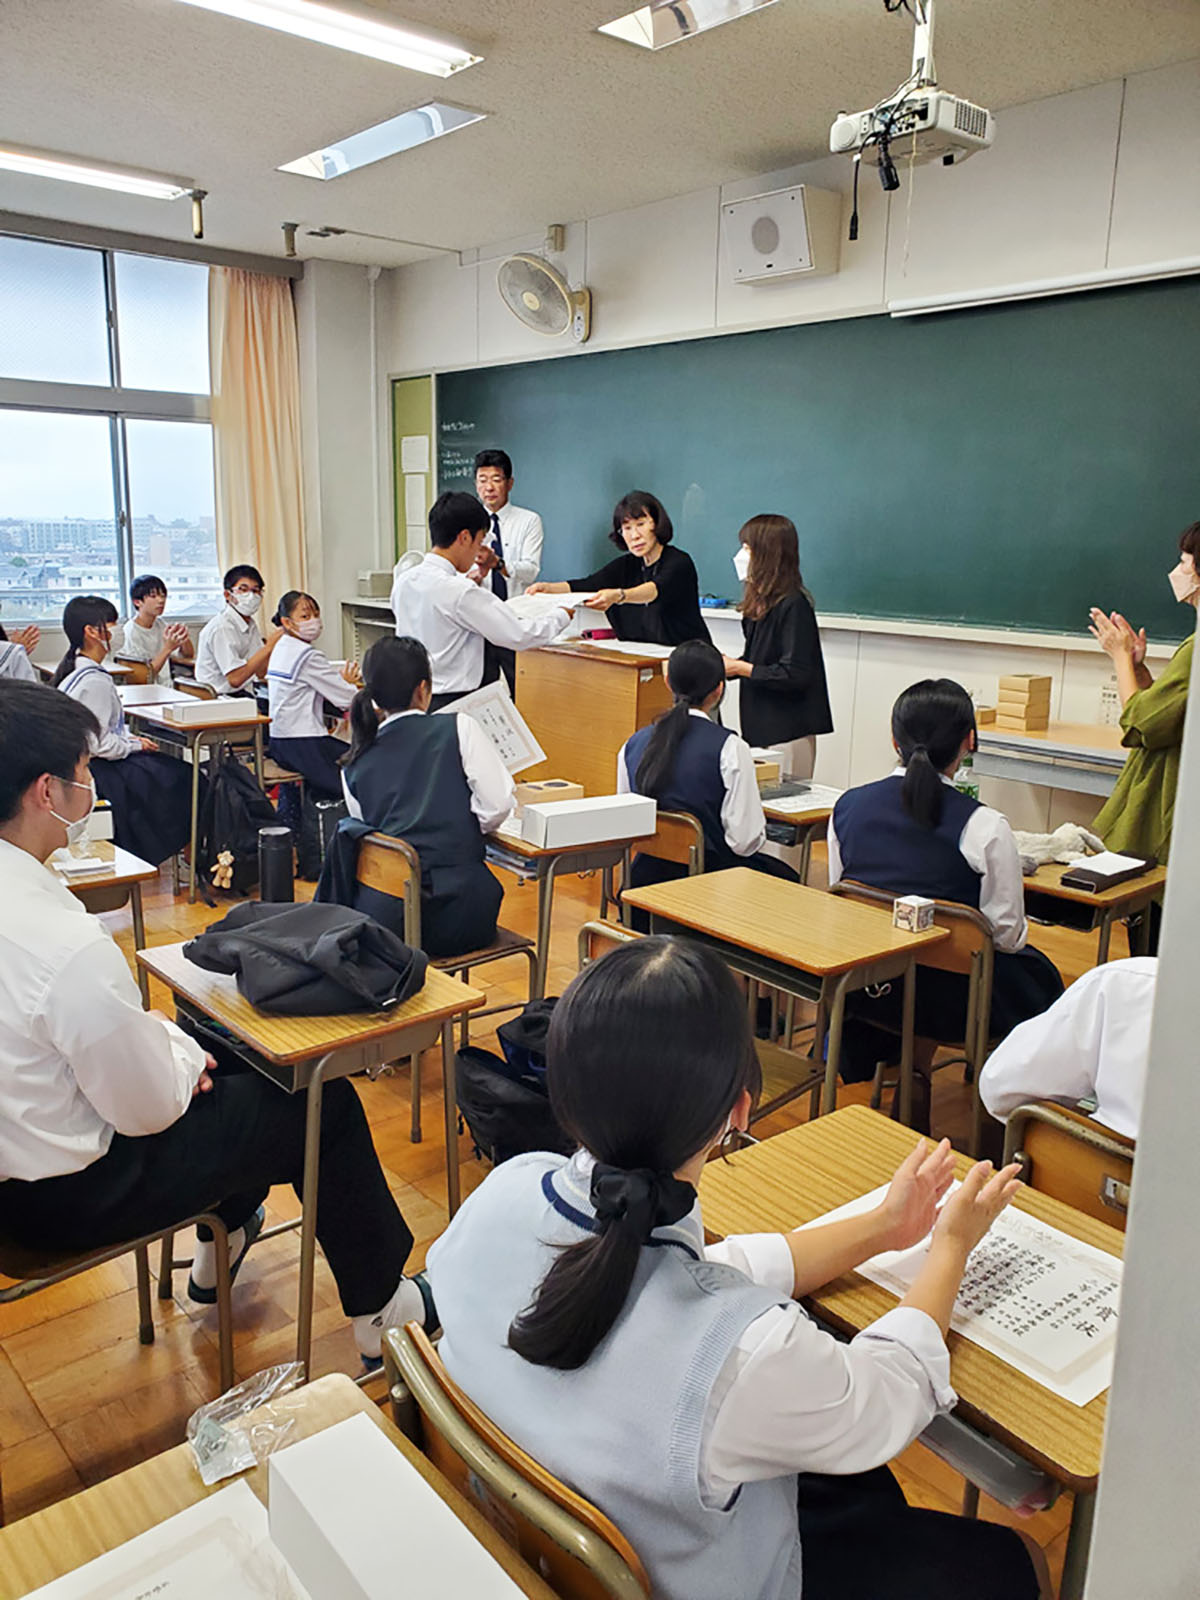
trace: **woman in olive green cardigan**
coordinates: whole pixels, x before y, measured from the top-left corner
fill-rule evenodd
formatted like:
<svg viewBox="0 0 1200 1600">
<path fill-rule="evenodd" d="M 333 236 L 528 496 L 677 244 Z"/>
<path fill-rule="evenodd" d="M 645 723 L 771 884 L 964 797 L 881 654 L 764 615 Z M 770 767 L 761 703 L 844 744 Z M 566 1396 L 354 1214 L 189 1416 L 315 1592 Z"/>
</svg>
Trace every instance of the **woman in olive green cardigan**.
<svg viewBox="0 0 1200 1600">
<path fill-rule="evenodd" d="M 1090 630 L 1112 661 L 1122 704 L 1123 743 L 1131 751 L 1112 795 L 1095 819 L 1094 828 L 1110 849 L 1153 857 L 1164 864 L 1168 857 L 1195 636 L 1186 639 L 1155 681 L 1144 664 L 1146 637 L 1144 628 L 1136 633 L 1120 613 L 1108 615 L 1093 607 Z M 1176 599 L 1195 608 L 1200 604 L 1200 521 L 1189 526 L 1179 537 L 1180 561 L 1167 577 Z"/>
</svg>

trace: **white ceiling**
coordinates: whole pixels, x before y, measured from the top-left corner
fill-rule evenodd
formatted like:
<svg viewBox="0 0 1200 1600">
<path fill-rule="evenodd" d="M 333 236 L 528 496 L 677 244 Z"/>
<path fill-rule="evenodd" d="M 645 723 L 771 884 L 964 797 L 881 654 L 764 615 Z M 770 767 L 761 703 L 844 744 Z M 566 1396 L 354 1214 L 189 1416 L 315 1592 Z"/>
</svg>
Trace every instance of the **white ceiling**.
<svg viewBox="0 0 1200 1600">
<path fill-rule="evenodd" d="M 634 0 L 375 0 L 382 12 L 460 39 L 486 60 L 444 82 L 165 0 L 3 0 L 0 4 L 0 140 L 177 175 L 207 190 L 206 241 L 215 246 L 280 255 L 284 219 L 464 249 L 786 166 L 824 153 L 833 113 L 871 104 L 907 74 L 911 44 L 910 20 L 886 14 L 881 0 L 784 0 L 756 15 L 653 55 L 593 31 Z M 1193 0 L 938 0 L 936 53 L 941 84 L 994 110 L 1200 55 L 1200 5 Z M 485 111 L 490 118 L 437 143 L 326 183 L 274 170 L 280 164 L 436 96 Z M 190 239 L 188 208 L 0 172 L 0 209 L 176 239 Z M 302 233 L 300 254 L 393 265 L 427 253 L 371 238 L 306 239 Z"/>
</svg>

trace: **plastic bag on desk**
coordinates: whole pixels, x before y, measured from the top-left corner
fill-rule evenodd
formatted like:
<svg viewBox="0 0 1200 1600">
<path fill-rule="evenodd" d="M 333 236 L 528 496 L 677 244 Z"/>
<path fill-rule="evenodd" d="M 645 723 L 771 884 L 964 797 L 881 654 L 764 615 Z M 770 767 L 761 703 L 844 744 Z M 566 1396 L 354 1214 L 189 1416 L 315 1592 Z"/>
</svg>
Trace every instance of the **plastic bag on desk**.
<svg viewBox="0 0 1200 1600">
<path fill-rule="evenodd" d="M 204 1484 L 209 1485 L 254 1466 L 288 1442 L 295 1426 L 286 1404 L 268 1408 L 270 1403 L 288 1395 L 303 1382 L 303 1365 L 295 1362 L 264 1369 L 197 1409 L 187 1421 L 186 1435 Z M 262 1408 L 262 1414 L 251 1419 L 250 1414 Z"/>
</svg>

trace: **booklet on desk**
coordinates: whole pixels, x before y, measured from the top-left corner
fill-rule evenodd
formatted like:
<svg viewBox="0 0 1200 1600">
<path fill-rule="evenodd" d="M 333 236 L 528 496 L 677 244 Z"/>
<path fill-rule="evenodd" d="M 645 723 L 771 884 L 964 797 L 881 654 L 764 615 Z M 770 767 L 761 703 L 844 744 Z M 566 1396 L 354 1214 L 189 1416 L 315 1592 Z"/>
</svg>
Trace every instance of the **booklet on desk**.
<svg viewBox="0 0 1200 1600">
<path fill-rule="evenodd" d="M 1157 865 L 1155 857 L 1140 857 L 1105 851 L 1093 856 L 1082 858 L 1071 866 L 1069 871 L 1062 873 L 1061 886 L 1093 892 L 1102 891 L 1138 877 Z"/>
</svg>

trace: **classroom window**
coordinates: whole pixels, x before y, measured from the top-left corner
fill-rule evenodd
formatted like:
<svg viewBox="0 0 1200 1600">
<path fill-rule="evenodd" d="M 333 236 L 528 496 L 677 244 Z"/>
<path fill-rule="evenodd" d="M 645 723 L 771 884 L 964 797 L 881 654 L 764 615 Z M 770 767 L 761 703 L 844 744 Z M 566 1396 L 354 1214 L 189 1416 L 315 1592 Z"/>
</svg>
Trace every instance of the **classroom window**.
<svg viewBox="0 0 1200 1600">
<path fill-rule="evenodd" d="M 174 616 L 210 615 L 222 603 L 216 550 L 208 337 L 208 269 L 204 264 L 0 235 L 0 613 L 6 621 L 56 623 L 71 595 L 91 592 L 108 596 L 126 616 L 128 583 L 138 572 L 158 571 L 171 590 L 169 609 Z"/>
</svg>

